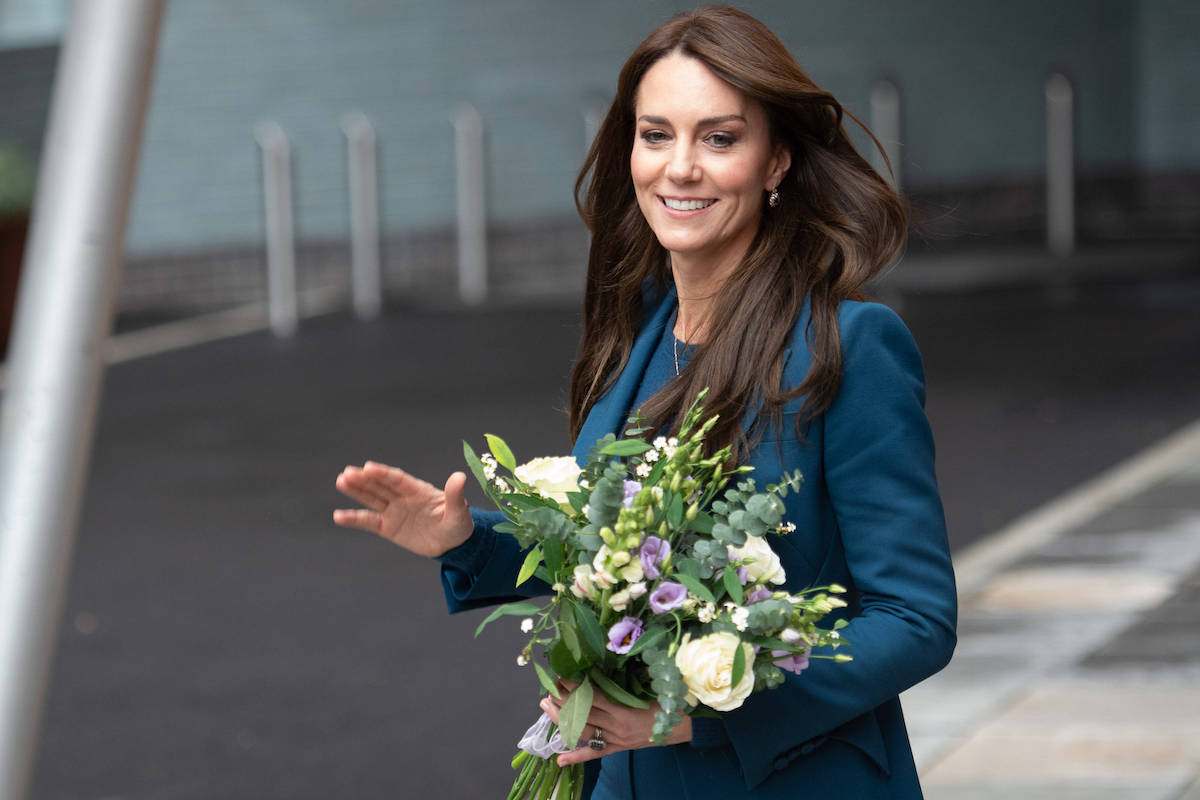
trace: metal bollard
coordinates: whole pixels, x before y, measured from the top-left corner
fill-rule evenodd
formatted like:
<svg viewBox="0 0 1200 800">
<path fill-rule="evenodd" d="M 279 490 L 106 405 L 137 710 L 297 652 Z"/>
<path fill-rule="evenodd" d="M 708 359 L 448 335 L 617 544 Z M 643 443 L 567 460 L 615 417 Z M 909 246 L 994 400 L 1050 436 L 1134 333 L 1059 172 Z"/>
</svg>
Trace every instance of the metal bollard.
<svg viewBox="0 0 1200 800">
<path fill-rule="evenodd" d="M 483 120 L 477 109 L 468 104 L 461 104 L 452 110 L 451 119 L 455 129 L 456 151 L 458 286 L 460 298 L 466 304 L 477 305 L 485 301 L 488 293 L 485 176 Z"/>
<path fill-rule="evenodd" d="M 376 155 L 377 138 L 374 127 L 365 113 L 356 111 L 345 114 L 341 121 L 341 128 L 347 138 L 351 233 L 352 301 L 356 316 L 364 320 L 378 317 L 382 306 L 381 292 L 379 224 Z"/>
<path fill-rule="evenodd" d="M 872 167 L 886 179 L 890 178 L 892 185 L 898 192 L 901 188 L 901 161 L 902 115 L 901 96 L 898 86 L 890 80 L 882 79 L 874 82 L 870 93 L 871 129 L 883 148 L 882 154 L 877 147 L 870 150 Z"/>
<path fill-rule="evenodd" d="M 298 308 L 291 181 L 291 159 L 289 138 L 278 123 L 268 121 L 257 124 L 255 131 L 256 139 L 262 151 L 267 244 L 268 290 L 268 315 L 271 329 L 278 336 L 290 336 L 296 332 L 298 325 Z"/>
<path fill-rule="evenodd" d="M 1053 73 L 1046 79 L 1045 90 L 1046 114 L 1046 180 L 1047 246 L 1054 255 L 1065 256 L 1073 252 L 1076 238 L 1075 224 L 1074 149 L 1074 91 L 1069 79 L 1061 73 Z"/>
</svg>

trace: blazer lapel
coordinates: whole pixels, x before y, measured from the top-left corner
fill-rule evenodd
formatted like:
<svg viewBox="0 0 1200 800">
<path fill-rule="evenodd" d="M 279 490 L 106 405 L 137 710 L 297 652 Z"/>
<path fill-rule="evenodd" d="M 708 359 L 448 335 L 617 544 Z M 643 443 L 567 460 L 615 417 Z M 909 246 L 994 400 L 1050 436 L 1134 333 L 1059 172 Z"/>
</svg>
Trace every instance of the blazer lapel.
<svg viewBox="0 0 1200 800">
<path fill-rule="evenodd" d="M 598 439 L 609 433 L 620 434 L 648 362 L 661 336 L 670 313 L 675 306 L 676 294 L 673 285 L 654 310 L 636 338 L 625 366 L 615 382 L 592 408 L 576 440 L 573 453 L 582 463 L 590 449 Z"/>
</svg>

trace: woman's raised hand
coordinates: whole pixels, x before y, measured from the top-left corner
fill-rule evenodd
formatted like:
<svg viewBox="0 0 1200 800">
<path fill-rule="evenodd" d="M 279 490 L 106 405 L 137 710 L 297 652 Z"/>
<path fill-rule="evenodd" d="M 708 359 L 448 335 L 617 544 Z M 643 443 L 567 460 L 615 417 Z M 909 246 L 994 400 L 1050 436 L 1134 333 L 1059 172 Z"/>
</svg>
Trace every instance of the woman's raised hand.
<svg viewBox="0 0 1200 800">
<path fill-rule="evenodd" d="M 337 489 L 367 508 L 334 510 L 332 519 L 337 525 L 362 529 L 376 534 L 421 556 L 436 557 L 464 542 L 472 533 L 473 525 L 464 494 L 466 475 L 456 471 L 447 480 L 444 490 L 388 465 L 368 461 L 361 468 L 348 465 L 335 481 Z"/>
</svg>

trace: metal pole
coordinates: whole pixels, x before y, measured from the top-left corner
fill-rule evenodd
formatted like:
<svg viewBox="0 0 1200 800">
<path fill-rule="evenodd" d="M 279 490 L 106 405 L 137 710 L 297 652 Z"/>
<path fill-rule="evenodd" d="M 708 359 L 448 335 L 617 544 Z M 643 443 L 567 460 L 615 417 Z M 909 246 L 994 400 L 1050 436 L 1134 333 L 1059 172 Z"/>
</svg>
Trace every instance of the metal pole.
<svg viewBox="0 0 1200 800">
<path fill-rule="evenodd" d="M 456 155 L 458 282 L 459 294 L 463 302 L 472 305 L 480 304 L 485 300 L 488 292 L 486 211 L 483 122 L 478 110 L 468 104 L 461 104 L 452 111 L 451 119 L 455 129 Z"/>
<path fill-rule="evenodd" d="M 0 800 L 18 800 L 27 794 L 39 739 L 43 707 L 66 588 L 75 529 L 91 446 L 103 370 L 103 359 L 123 253 L 123 240 L 164 0 L 89 0 L 77 2 L 59 61 L 9 361 L 0 440 Z"/>
<path fill-rule="evenodd" d="M 876 148 L 871 148 L 870 152 L 872 165 L 877 172 L 886 179 L 890 177 L 893 186 L 898 192 L 901 188 L 901 161 L 902 119 L 901 95 L 898 87 L 894 82 L 885 79 L 876 81 L 872 87 L 870 95 L 871 125 L 872 131 L 883 147 L 883 154 Z"/>
<path fill-rule="evenodd" d="M 255 134 L 262 151 L 267 242 L 268 314 L 271 329 L 278 336 L 285 337 L 295 333 L 298 326 L 298 308 L 291 182 L 291 157 L 288 137 L 278 123 L 267 121 L 256 125 Z"/>
<path fill-rule="evenodd" d="M 347 138 L 351 228 L 352 274 L 352 297 L 355 313 L 361 319 L 372 319 L 379 315 L 381 307 L 381 291 L 378 202 L 376 160 L 376 132 L 370 120 L 363 112 L 350 112 L 342 118 L 341 127 Z"/>
<path fill-rule="evenodd" d="M 1048 77 L 1045 87 L 1046 111 L 1046 176 L 1047 244 L 1052 253 L 1059 256 L 1069 255 L 1075 247 L 1074 146 L 1074 93 L 1070 80 L 1062 73 L 1053 73 Z"/>
</svg>

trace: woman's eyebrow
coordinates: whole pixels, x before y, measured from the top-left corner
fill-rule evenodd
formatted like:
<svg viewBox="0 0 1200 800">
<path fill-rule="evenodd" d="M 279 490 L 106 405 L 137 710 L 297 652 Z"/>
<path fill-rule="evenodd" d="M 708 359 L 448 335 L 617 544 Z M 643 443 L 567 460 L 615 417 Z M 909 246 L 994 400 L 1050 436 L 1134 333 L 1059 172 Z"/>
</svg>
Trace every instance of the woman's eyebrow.
<svg viewBox="0 0 1200 800">
<path fill-rule="evenodd" d="M 730 114 L 726 115 L 701 119 L 698 123 L 699 126 L 707 126 L 720 124 L 733 121 L 747 122 L 746 118 L 738 114 Z M 638 121 L 658 125 L 669 125 L 667 118 L 647 115 L 643 115 L 638 118 Z"/>
</svg>

